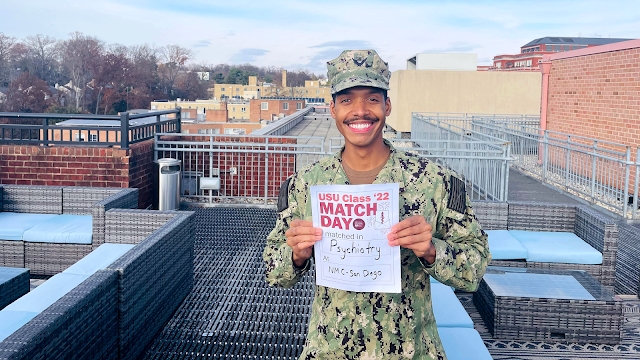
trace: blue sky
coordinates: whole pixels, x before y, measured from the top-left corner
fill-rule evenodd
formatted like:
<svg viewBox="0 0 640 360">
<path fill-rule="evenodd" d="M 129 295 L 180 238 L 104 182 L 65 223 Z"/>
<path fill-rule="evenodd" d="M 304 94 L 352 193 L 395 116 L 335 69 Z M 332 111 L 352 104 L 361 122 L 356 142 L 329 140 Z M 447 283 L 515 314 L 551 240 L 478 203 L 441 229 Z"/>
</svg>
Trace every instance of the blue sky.
<svg viewBox="0 0 640 360">
<path fill-rule="evenodd" d="M 107 42 L 128 45 L 148 43 L 157 45 L 176 44 L 193 49 L 196 63 L 250 63 L 260 66 L 275 66 L 289 69 L 306 68 L 318 74 L 326 72 L 326 61 L 336 57 L 344 49 L 375 48 L 390 65 L 392 71 L 406 68 L 406 59 L 420 52 L 469 52 L 478 54 L 479 65 L 489 65 L 494 55 L 516 53 L 522 45 L 536 38 L 547 36 L 566 36 L 640 38 L 640 1 L 445 1 L 391 0 L 347 1 L 273 0 L 269 1 L 141 0 L 35 0 L 23 1 L 3 0 L 0 33 L 20 38 L 41 33 L 60 39 L 67 38 L 70 32 L 79 31 Z"/>
</svg>

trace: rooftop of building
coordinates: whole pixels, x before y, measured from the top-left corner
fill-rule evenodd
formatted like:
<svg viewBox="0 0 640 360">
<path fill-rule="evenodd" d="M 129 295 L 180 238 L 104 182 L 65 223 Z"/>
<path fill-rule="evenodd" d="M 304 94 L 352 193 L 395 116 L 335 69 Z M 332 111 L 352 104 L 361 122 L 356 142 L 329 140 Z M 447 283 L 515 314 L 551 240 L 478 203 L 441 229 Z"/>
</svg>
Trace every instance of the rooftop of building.
<svg viewBox="0 0 640 360">
<path fill-rule="evenodd" d="M 541 44 L 556 44 L 569 45 L 573 44 L 580 45 L 601 45 L 631 40 L 633 39 L 613 38 L 598 38 L 576 37 L 544 37 L 533 40 L 521 47 L 526 47 Z"/>
</svg>

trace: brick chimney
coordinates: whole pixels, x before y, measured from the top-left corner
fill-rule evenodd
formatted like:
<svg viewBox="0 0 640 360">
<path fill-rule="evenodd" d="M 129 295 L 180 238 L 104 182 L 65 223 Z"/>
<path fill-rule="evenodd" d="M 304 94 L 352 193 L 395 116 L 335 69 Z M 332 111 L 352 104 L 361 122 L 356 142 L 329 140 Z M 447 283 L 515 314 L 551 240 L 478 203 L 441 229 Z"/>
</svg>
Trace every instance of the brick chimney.
<svg viewBox="0 0 640 360">
<path fill-rule="evenodd" d="M 282 70 L 282 87 L 285 88 L 287 87 L 287 72 L 286 70 Z"/>
</svg>

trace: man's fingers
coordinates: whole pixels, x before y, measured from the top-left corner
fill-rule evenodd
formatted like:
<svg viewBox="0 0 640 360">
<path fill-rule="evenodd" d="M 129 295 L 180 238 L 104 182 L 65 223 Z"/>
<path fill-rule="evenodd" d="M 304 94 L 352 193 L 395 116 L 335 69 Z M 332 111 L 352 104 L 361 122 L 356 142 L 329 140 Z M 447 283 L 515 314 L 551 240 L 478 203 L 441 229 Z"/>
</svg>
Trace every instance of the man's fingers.
<svg viewBox="0 0 640 360">
<path fill-rule="evenodd" d="M 313 227 L 313 223 L 310 221 L 303 220 L 299 219 L 296 219 L 292 221 L 290 225 L 290 228 L 301 227 Z"/>
<path fill-rule="evenodd" d="M 424 222 L 404 229 L 394 233 L 393 232 L 389 234 L 389 239 L 395 239 L 402 238 L 408 236 L 425 233 L 431 233 L 432 228 L 428 223 Z"/>
<path fill-rule="evenodd" d="M 420 234 L 416 235 L 412 235 L 403 237 L 395 240 L 394 243 L 397 245 L 404 246 L 402 247 L 407 247 L 413 244 L 419 244 L 417 243 L 427 242 L 431 240 L 431 235 L 429 234 Z"/>
<path fill-rule="evenodd" d="M 303 235 L 312 235 L 321 236 L 323 231 L 319 228 L 310 227 L 306 226 L 299 226 L 297 227 L 291 227 L 285 232 L 285 236 L 290 237 L 298 236 Z"/>
<path fill-rule="evenodd" d="M 406 228 L 408 228 L 419 224 L 422 222 L 426 222 L 426 221 L 423 216 L 418 215 L 414 215 L 414 216 L 408 218 L 394 225 L 391 229 L 392 233 L 400 231 Z"/>
<path fill-rule="evenodd" d="M 299 236 L 292 237 L 288 239 L 287 243 L 291 245 L 294 245 L 303 242 L 315 242 L 320 240 L 320 238 L 315 235 L 297 235 Z"/>
</svg>

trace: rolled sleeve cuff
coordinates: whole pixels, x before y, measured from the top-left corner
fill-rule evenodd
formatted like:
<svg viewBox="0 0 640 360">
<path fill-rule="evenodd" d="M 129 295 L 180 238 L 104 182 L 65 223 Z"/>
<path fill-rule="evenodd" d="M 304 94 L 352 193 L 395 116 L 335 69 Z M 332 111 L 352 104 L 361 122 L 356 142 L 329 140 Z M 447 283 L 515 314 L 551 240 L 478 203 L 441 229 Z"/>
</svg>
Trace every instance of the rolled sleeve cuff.
<svg viewBox="0 0 640 360">
<path fill-rule="evenodd" d="M 297 267 L 293 261 L 291 256 L 291 258 L 292 266 L 295 274 L 297 275 L 301 275 L 305 273 L 309 270 L 310 266 L 310 258 L 306 260 L 302 267 Z"/>
<path fill-rule="evenodd" d="M 447 262 L 448 254 L 449 250 L 448 245 L 445 241 L 436 238 L 432 238 L 432 243 L 436 250 L 436 257 L 434 262 L 430 264 L 423 258 L 419 258 L 420 262 L 427 273 L 428 274 L 433 277 L 440 281 L 445 280 L 442 276 L 444 272 L 441 271 Z"/>
</svg>

